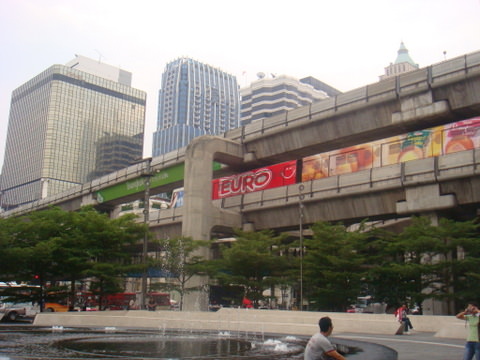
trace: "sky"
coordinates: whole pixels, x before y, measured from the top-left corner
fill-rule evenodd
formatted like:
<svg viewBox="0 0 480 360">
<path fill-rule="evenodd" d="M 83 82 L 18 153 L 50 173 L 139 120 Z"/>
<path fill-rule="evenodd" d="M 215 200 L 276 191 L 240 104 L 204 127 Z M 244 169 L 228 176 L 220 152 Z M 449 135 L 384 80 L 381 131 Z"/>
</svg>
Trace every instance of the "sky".
<svg viewBox="0 0 480 360">
<path fill-rule="evenodd" d="M 156 125 L 158 94 L 165 65 L 178 57 L 187 56 L 221 69 L 236 76 L 241 88 L 251 83 L 259 72 L 278 75 L 284 74 L 298 78 L 312 76 L 342 91 L 352 90 L 378 81 L 386 66 L 395 61 L 400 44 L 403 40 L 412 59 L 422 67 L 468 53 L 480 50 L 480 0 L 241 0 L 179 0 L 0 0 L 0 165 L 3 159 L 12 91 L 54 64 L 65 64 L 79 54 L 128 71 L 133 73 L 132 86 L 147 92 L 144 156 L 151 156 L 152 135 Z"/>
</svg>

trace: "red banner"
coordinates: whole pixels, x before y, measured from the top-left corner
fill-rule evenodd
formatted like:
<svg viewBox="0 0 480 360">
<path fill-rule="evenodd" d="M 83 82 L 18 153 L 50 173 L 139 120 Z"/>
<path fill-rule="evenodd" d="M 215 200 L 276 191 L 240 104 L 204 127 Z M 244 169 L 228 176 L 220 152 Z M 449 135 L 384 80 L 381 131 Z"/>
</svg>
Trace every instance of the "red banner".
<svg viewBox="0 0 480 360">
<path fill-rule="evenodd" d="M 219 199 L 243 194 L 292 184 L 296 184 L 296 160 L 261 168 L 238 174 L 213 180 L 212 183 L 212 199 Z"/>
</svg>

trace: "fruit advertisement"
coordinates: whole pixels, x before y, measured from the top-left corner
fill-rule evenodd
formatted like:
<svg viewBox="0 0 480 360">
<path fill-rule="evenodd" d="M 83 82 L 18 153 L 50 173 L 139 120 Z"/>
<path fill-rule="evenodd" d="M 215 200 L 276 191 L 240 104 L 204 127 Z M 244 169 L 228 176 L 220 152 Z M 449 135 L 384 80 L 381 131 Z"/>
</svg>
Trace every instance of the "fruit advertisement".
<svg viewBox="0 0 480 360">
<path fill-rule="evenodd" d="M 385 166 L 413 160 L 421 159 L 480 147 L 480 117 L 478 117 L 429 129 L 410 132 L 406 134 L 319 154 L 307 157 L 302 160 L 302 181 L 306 181 L 358 171 L 375 167 Z"/>
</svg>

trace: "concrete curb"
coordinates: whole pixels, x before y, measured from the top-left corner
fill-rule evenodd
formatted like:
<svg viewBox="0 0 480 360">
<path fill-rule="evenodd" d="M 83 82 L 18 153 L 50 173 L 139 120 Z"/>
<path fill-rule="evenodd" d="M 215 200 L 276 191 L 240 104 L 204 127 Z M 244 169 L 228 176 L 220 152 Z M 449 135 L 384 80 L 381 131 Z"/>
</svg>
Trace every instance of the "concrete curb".
<svg viewBox="0 0 480 360">
<path fill-rule="evenodd" d="M 332 317 L 336 335 L 343 332 L 364 334 L 393 335 L 398 331 L 398 323 L 392 314 L 370 314 L 315 312 L 223 308 L 216 312 L 144 311 L 140 310 L 130 311 L 75 312 L 61 313 L 42 313 L 37 315 L 33 324 L 37 326 L 105 327 L 121 327 L 204 330 L 237 331 L 283 334 L 291 334 L 309 336 L 318 331 L 318 319 L 324 316 Z M 410 317 L 416 332 L 431 332 L 436 337 L 462 339 L 466 337 L 465 323 L 452 316 L 432 316 L 424 315 Z"/>
</svg>

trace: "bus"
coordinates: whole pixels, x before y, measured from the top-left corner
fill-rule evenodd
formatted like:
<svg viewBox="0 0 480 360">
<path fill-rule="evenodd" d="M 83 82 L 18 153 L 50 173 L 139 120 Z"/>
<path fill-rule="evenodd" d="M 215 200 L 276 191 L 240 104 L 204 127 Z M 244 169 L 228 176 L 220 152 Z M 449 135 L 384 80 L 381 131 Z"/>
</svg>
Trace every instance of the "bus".
<svg viewBox="0 0 480 360">
<path fill-rule="evenodd" d="M 79 309 L 84 311 L 107 310 L 137 310 L 141 309 L 140 298 L 140 294 L 133 292 L 127 292 L 111 294 L 106 295 L 102 301 L 103 306 L 99 307 L 99 297 L 90 292 L 79 292 L 76 297 L 79 307 Z M 171 308 L 170 297 L 170 293 L 150 292 L 147 295 L 148 303 L 152 304 L 156 310 L 168 310 Z M 57 311 L 69 311 L 61 308 Z"/>
</svg>

